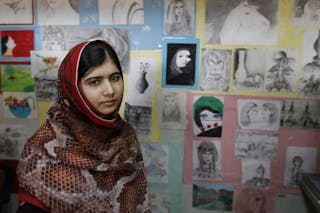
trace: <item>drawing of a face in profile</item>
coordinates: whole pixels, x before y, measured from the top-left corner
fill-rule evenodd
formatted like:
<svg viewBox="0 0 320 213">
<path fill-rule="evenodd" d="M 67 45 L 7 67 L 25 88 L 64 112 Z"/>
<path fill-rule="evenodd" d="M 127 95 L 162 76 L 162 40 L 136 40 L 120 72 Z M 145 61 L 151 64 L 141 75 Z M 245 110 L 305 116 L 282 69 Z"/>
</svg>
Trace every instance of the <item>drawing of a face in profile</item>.
<svg viewBox="0 0 320 213">
<path fill-rule="evenodd" d="M 177 95 L 178 95 L 176 92 L 172 91 L 172 92 L 165 94 L 163 98 L 163 105 L 162 118 L 163 122 L 177 122 L 181 121 L 181 114 L 179 105 L 177 99 L 178 98 Z"/>
<path fill-rule="evenodd" d="M 214 142 L 205 141 L 201 141 L 199 146 L 198 146 L 196 152 L 197 150 L 198 167 L 194 169 L 194 174 L 193 174 L 195 178 L 206 179 L 215 179 L 220 177 L 220 172 L 216 164 L 218 159 L 219 155 L 217 148 Z M 195 141 L 195 143 L 199 143 L 197 142 Z"/>
<path fill-rule="evenodd" d="M 245 188 L 237 195 L 235 200 L 234 211 L 238 213 L 265 213 L 266 211 L 266 197 L 264 193 L 261 189 Z"/>
<path fill-rule="evenodd" d="M 2 56 L 5 57 L 14 57 L 13 50 L 16 46 L 16 44 L 13 38 L 9 35 L 5 35 L 5 36 L 1 38 L 1 44 Z"/>
<path fill-rule="evenodd" d="M 223 104 L 218 98 L 210 96 L 203 96 L 201 97 L 195 101 L 194 106 L 194 111 L 193 118 L 194 116 L 194 121 L 198 129 L 193 132 L 198 136 L 209 137 L 221 137 L 222 131 L 222 122 L 223 108 Z"/>
<path fill-rule="evenodd" d="M 195 45 L 193 44 L 189 44 L 189 46 L 182 46 L 178 44 L 169 44 L 168 47 L 167 64 L 166 83 L 172 85 L 193 85 L 195 81 Z"/>
</svg>

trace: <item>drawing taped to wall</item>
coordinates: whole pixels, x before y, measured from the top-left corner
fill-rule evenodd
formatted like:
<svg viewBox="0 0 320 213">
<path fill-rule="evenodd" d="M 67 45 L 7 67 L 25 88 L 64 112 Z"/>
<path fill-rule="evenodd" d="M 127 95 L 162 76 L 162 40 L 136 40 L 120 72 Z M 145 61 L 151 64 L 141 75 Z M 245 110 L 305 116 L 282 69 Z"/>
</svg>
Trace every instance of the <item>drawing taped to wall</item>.
<svg viewBox="0 0 320 213">
<path fill-rule="evenodd" d="M 99 23 L 102 24 L 144 24 L 144 0 L 99 0 L 98 5 L 99 3 Z"/>
<path fill-rule="evenodd" d="M 234 53 L 233 80 L 233 85 L 232 89 L 236 91 L 263 91 L 265 67 L 265 49 L 259 48 L 246 49 L 240 48 L 242 49 L 236 49 Z"/>
<path fill-rule="evenodd" d="M 150 197 L 152 208 L 152 212 L 167 213 L 171 212 L 170 211 L 170 192 L 163 189 L 156 189 L 150 188 Z"/>
<path fill-rule="evenodd" d="M 238 99 L 238 124 L 241 129 L 247 129 L 270 130 L 279 130 L 280 117 L 281 101 L 271 100 Z"/>
<path fill-rule="evenodd" d="M 292 92 L 296 90 L 296 75 L 298 67 L 297 61 L 298 61 L 298 48 L 275 49 L 269 48 L 271 49 L 267 49 L 266 66 L 265 83 L 265 87 L 266 91 L 275 92 Z"/>
<path fill-rule="evenodd" d="M 33 24 L 34 20 L 33 19 L 33 4 L 34 0 L 19 0 L 13 1 L 9 0 L 5 0 L 0 2 L 0 25 L 18 25 Z"/>
<path fill-rule="evenodd" d="M 262 188 L 265 189 L 269 188 L 270 184 L 270 160 L 255 159 L 243 159 L 241 160 L 242 170 L 242 178 L 241 182 L 244 187 Z"/>
<path fill-rule="evenodd" d="M 1 64 L 0 67 L 1 75 L 2 87 L 2 91 L 11 92 L 33 92 L 34 90 L 34 80 L 31 75 L 31 68 L 29 64 Z"/>
<path fill-rule="evenodd" d="M 231 63 L 231 50 L 206 49 L 202 49 L 201 65 L 201 69 L 199 87 L 201 90 L 210 91 L 222 91 L 227 92 L 229 88 L 230 77 Z"/>
<path fill-rule="evenodd" d="M 248 0 L 232 0 L 225 4 L 225 2 L 217 0 L 218 1 L 206 1 L 205 43 L 210 44 L 239 45 L 269 45 L 276 44 L 277 40 L 277 27 L 278 1 L 276 0 L 269 1 L 269 0 L 256 1 Z"/>
<path fill-rule="evenodd" d="M 224 109 L 223 101 L 223 97 L 205 96 L 194 96 L 193 101 L 193 132 L 195 136 L 204 137 L 221 137 L 222 133 L 223 125 L 223 107 Z"/>
<path fill-rule="evenodd" d="M 79 25 L 80 23 L 79 6 L 79 0 L 57 0 L 53 1 L 49 0 L 38 0 L 37 3 L 37 8 L 38 20 L 37 18 L 38 25 L 61 25 L 62 22 L 63 24 L 64 25 Z M 65 15 L 68 14 L 67 16 Z"/>
<path fill-rule="evenodd" d="M 320 129 L 320 103 L 319 101 L 305 100 L 283 100 L 282 102 L 281 111 L 280 128 L 287 129 Z"/>
<path fill-rule="evenodd" d="M 38 100 L 42 100 L 53 101 L 57 98 L 57 85 L 58 71 L 60 64 L 67 53 L 67 51 L 49 51 L 41 50 L 39 51 L 31 51 L 31 66 L 35 83 L 35 93 Z"/>
<path fill-rule="evenodd" d="M 168 170 L 169 152 L 168 148 L 169 147 L 164 144 L 152 143 L 143 143 L 142 146 L 142 151 L 144 162 L 145 167 L 147 172 L 147 179 L 149 183 L 168 183 Z"/>
<path fill-rule="evenodd" d="M 124 119 L 130 123 L 136 130 L 137 134 L 138 139 L 150 140 L 151 129 L 152 119 L 152 107 L 150 103 L 145 102 L 127 101 L 125 104 L 124 115 Z"/>
<path fill-rule="evenodd" d="M 171 129 L 185 129 L 186 121 L 185 97 L 185 93 L 180 92 L 172 89 L 162 89 L 159 91 L 158 104 L 158 123 L 160 128 Z"/>
<path fill-rule="evenodd" d="M 221 178 L 221 153 L 220 142 L 214 141 L 216 142 L 210 141 L 193 141 L 193 179 L 196 180 L 220 180 Z"/>
<path fill-rule="evenodd" d="M 232 185 L 226 184 L 215 184 L 205 183 L 195 182 L 197 183 L 193 183 L 192 196 L 192 207 L 197 208 L 195 209 L 212 210 L 216 210 L 226 212 L 232 211 L 233 201 L 234 188 Z"/>
<path fill-rule="evenodd" d="M 21 125 L 0 124 L 0 158 L 3 159 L 19 159 L 23 146 L 27 139 L 27 131 L 25 126 Z"/>
<path fill-rule="evenodd" d="M 41 32 L 41 45 L 43 50 L 61 51 L 67 50 L 67 48 L 64 33 L 64 27 L 62 26 L 53 26 L 49 25 L 51 26 L 41 26 L 40 30 Z"/>
<path fill-rule="evenodd" d="M 300 97 L 309 98 L 320 98 L 320 30 L 308 30 L 304 33 L 303 44 L 303 67 L 300 78 L 300 89 L 299 93 Z"/>
<path fill-rule="evenodd" d="M 5 118 L 22 119 L 32 119 L 37 118 L 38 110 L 35 94 L 32 92 L 4 92 L 3 95 L 3 102 L 2 104 L 4 116 Z"/>
<path fill-rule="evenodd" d="M 291 187 L 295 188 L 300 187 L 300 186 L 302 179 L 302 173 L 315 173 L 316 171 L 317 154 L 317 150 L 316 148 L 306 147 L 300 147 L 290 146 L 287 148 L 286 155 L 286 165 L 284 177 L 284 185 L 287 187 Z"/>
<path fill-rule="evenodd" d="M 6 60 L 11 59 L 13 60 L 18 57 L 21 59 L 25 59 L 27 60 L 30 56 L 30 51 L 34 49 L 35 45 L 34 44 L 34 32 L 33 30 L 29 30 L 25 29 L 27 30 L 0 30 L 1 40 L 1 54 L 2 60 Z"/>
<path fill-rule="evenodd" d="M 153 98 L 155 95 L 157 82 L 156 79 L 157 71 L 158 67 L 157 66 L 157 62 L 156 58 L 148 57 L 132 57 L 130 63 L 130 71 L 127 77 L 131 80 L 128 83 L 128 96 L 132 97 L 143 98 Z"/>
<path fill-rule="evenodd" d="M 278 146 L 278 133 L 272 132 L 263 132 L 243 130 L 236 130 L 235 147 L 235 156 L 240 159 L 263 159 L 276 160 L 277 156 Z"/>
<path fill-rule="evenodd" d="M 319 26 L 320 24 L 320 1 L 318 0 L 291 0 L 292 6 L 291 25 L 296 26 Z"/>
<path fill-rule="evenodd" d="M 164 17 L 165 19 L 164 24 L 165 34 L 168 35 L 182 35 L 189 36 L 193 34 L 194 18 L 194 4 L 195 6 L 194 0 L 190 1 L 191 0 L 166 0 L 164 1 L 165 7 L 165 13 Z"/>
</svg>

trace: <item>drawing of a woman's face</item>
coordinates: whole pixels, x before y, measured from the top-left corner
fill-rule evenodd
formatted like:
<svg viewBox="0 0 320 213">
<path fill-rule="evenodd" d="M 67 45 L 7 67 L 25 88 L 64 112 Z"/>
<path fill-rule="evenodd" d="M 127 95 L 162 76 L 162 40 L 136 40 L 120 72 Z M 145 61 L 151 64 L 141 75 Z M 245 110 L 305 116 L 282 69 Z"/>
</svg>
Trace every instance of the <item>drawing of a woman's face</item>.
<svg viewBox="0 0 320 213">
<path fill-rule="evenodd" d="M 186 66 L 191 60 L 190 56 L 191 54 L 189 50 L 181 50 L 177 52 L 176 59 L 176 65 L 179 69 L 180 68 L 186 67 Z"/>
<path fill-rule="evenodd" d="M 249 111 L 248 115 L 251 122 L 268 122 L 270 119 L 271 111 L 268 107 L 264 106 L 260 107 L 258 106 L 252 107 Z"/>
<path fill-rule="evenodd" d="M 8 38 L 7 44 L 6 45 L 8 49 L 13 49 L 16 45 L 15 41 L 14 40 L 10 35 Z"/>
<path fill-rule="evenodd" d="M 175 5 L 175 7 L 174 12 L 176 16 L 182 16 L 184 12 L 184 5 L 182 1 L 177 1 Z"/>
<path fill-rule="evenodd" d="M 164 98 L 164 106 L 163 110 L 164 114 L 168 115 L 174 110 L 177 108 L 177 104 L 176 97 L 173 95 L 166 95 Z"/>
<path fill-rule="evenodd" d="M 203 127 L 210 129 L 219 126 L 220 122 L 217 121 L 221 121 L 221 118 L 218 112 L 212 112 L 208 110 L 205 110 L 200 113 L 200 119 Z"/>
</svg>

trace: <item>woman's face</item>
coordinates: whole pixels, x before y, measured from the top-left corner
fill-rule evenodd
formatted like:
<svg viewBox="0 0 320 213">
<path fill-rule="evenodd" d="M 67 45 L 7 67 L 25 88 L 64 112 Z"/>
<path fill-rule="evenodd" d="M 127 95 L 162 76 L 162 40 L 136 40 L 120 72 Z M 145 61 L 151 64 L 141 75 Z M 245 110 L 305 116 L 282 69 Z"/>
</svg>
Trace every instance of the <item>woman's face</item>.
<svg viewBox="0 0 320 213">
<path fill-rule="evenodd" d="M 177 52 L 176 59 L 176 66 L 179 68 L 187 67 L 185 66 L 191 61 L 190 54 L 191 56 L 190 51 L 186 50 L 181 50 Z"/>
<path fill-rule="evenodd" d="M 182 2 L 181 1 L 177 1 L 179 2 L 176 2 L 174 12 L 176 16 L 182 16 L 184 12 L 184 6 Z"/>
<path fill-rule="evenodd" d="M 119 70 L 112 60 L 107 60 L 100 66 L 94 68 L 86 75 L 80 80 L 79 84 L 79 88 L 83 96 L 85 96 L 88 102 L 94 107 L 94 111 L 102 117 L 108 115 L 112 113 L 119 108 L 123 97 L 124 86 L 123 79 Z"/>
</svg>

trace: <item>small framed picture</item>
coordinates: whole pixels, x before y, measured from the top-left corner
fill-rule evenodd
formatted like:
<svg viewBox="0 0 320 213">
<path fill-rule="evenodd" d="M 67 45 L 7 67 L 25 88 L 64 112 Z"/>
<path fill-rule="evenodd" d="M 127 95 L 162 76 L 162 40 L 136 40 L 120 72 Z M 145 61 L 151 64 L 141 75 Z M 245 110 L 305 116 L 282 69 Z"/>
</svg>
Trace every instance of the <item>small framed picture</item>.
<svg viewBox="0 0 320 213">
<path fill-rule="evenodd" d="M 163 59 L 162 82 L 162 87 L 174 87 L 190 89 L 197 89 L 198 85 L 198 61 L 199 49 L 198 51 L 199 43 L 199 39 L 192 39 L 185 38 L 181 39 L 165 39 L 163 42 Z"/>
</svg>

